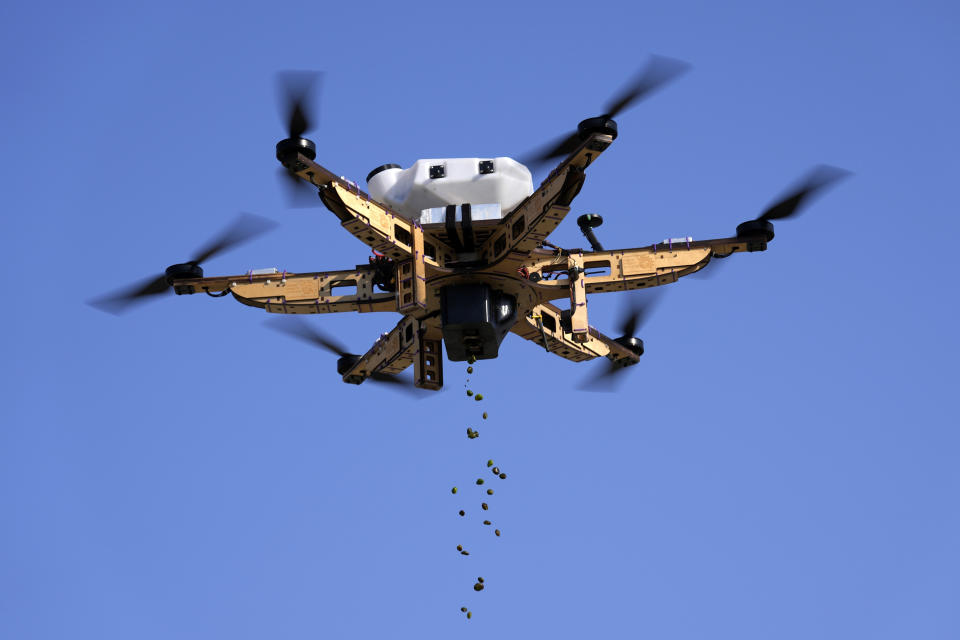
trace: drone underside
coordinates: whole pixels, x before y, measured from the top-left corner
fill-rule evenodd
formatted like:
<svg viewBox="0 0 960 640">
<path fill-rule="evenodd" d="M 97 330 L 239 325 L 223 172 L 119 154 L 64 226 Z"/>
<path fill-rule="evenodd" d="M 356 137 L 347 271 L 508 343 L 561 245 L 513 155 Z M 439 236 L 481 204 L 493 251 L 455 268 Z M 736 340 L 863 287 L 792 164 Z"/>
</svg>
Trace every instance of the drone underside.
<svg viewBox="0 0 960 640">
<path fill-rule="evenodd" d="M 213 296 L 231 294 L 238 302 L 278 314 L 317 314 L 343 312 L 398 312 L 402 317 L 393 329 L 380 337 L 364 355 L 354 355 L 302 327 L 292 331 L 340 354 L 337 368 L 345 382 L 359 384 L 369 378 L 383 380 L 413 365 L 415 386 L 438 391 L 443 386 L 442 345 L 451 361 L 495 358 L 508 331 L 536 343 L 549 352 L 575 362 L 603 357 L 609 360 L 609 373 L 639 362 L 644 343 L 634 336 L 639 314 L 624 323 L 622 336 L 610 338 L 588 324 L 588 294 L 633 291 L 669 284 L 704 268 L 712 258 L 765 250 L 774 233 L 770 220 L 793 216 L 806 197 L 840 177 L 839 170 L 818 167 L 803 185 L 756 219 L 740 224 L 734 237 L 702 241 L 680 238 L 629 249 L 604 250 L 591 231 L 603 221 L 593 213 L 577 220 L 592 249 L 558 249 L 546 239 L 564 219 L 584 182 L 586 169 L 612 144 L 618 132 L 612 116 L 662 81 L 649 72 L 601 116 L 582 121 L 578 130 L 547 150 L 538 160 L 566 156 L 534 192 L 499 219 L 472 219 L 470 202 L 447 205 L 443 222 L 420 224 L 368 196 L 356 185 L 315 163 L 315 144 L 301 136 L 307 128 L 301 101 L 294 101 L 290 117 L 290 136 L 277 144 L 277 157 L 290 177 L 311 185 L 348 232 L 372 249 L 376 257 L 354 269 L 296 274 L 271 270 L 228 276 L 204 277 L 199 262 L 248 236 L 233 230 L 189 262 L 171 266 L 164 275 L 121 297 L 123 301 L 172 289 L 178 294 L 207 293 Z M 552 303 L 567 300 L 568 310 Z"/>
</svg>

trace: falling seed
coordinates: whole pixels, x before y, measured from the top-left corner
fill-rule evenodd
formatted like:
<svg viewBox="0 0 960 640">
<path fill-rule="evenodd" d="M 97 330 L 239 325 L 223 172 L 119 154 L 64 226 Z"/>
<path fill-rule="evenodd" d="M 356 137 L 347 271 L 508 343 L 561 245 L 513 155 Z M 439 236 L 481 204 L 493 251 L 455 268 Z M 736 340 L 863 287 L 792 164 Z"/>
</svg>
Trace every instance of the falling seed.
<svg viewBox="0 0 960 640">
<path fill-rule="evenodd" d="M 507 475 L 504 473 L 500 473 L 499 476 L 500 479 L 506 479 Z"/>
<path fill-rule="evenodd" d="M 493 467 L 492 472 L 495 475 L 499 475 L 500 471 L 498 467 Z"/>
<path fill-rule="evenodd" d="M 478 577 L 477 579 L 479 583 L 484 583 L 484 581 L 483 577 Z"/>
<path fill-rule="evenodd" d="M 463 612 L 467 612 L 468 611 L 467 607 L 461 607 L 461 609 L 459 609 Z"/>
<path fill-rule="evenodd" d="M 491 521 L 487 520 L 484 520 L 483 523 L 485 525 L 490 525 L 492 524 Z"/>
<path fill-rule="evenodd" d="M 489 467 L 493 466 L 493 460 L 491 459 L 487 461 L 487 467 Z"/>
<path fill-rule="evenodd" d="M 488 489 L 487 491 L 487 495 L 492 495 L 494 494 L 494 490 L 492 489 Z"/>
<path fill-rule="evenodd" d="M 473 372 L 473 368 L 472 366 L 468 366 L 467 371 L 468 374 L 472 374 Z"/>
<path fill-rule="evenodd" d="M 468 389 L 466 392 L 466 395 L 469 396 L 473 396 L 473 391 Z"/>
<path fill-rule="evenodd" d="M 479 592 L 479 591 L 483 590 L 484 586 L 483 584 L 478 582 L 473 586 L 474 590 Z"/>
<path fill-rule="evenodd" d="M 476 401 L 480 401 L 483 399 L 483 395 L 481 394 L 477 394 L 475 398 Z"/>
<path fill-rule="evenodd" d="M 472 365 L 473 364 L 475 363 L 477 359 L 476 356 L 471 354 L 468 358 L 468 364 Z"/>
<path fill-rule="evenodd" d="M 460 516 L 465 516 L 465 512 L 464 510 L 460 510 L 459 513 Z"/>
<path fill-rule="evenodd" d="M 488 412 L 483 412 L 482 417 L 485 421 L 486 420 L 488 416 L 487 413 Z"/>
<path fill-rule="evenodd" d="M 487 503 L 482 503 L 482 505 L 481 505 L 483 510 L 488 510 L 488 506 Z"/>
<path fill-rule="evenodd" d="M 484 484 L 484 480 L 482 478 L 478 478 L 476 481 L 477 486 L 478 485 L 482 485 Z"/>
<path fill-rule="evenodd" d="M 457 550 L 459 551 L 463 551 L 463 549 L 462 545 L 457 545 Z"/>
<path fill-rule="evenodd" d="M 495 534 L 498 538 L 500 535 L 500 531 L 499 529 L 495 529 Z"/>
<path fill-rule="evenodd" d="M 466 615 L 467 619 L 470 619 L 472 616 L 472 612 L 470 612 L 468 611 Z"/>
<path fill-rule="evenodd" d="M 457 492 L 457 487 L 454 486 L 452 489 L 452 494 L 456 494 Z"/>
<path fill-rule="evenodd" d="M 461 551 L 461 553 L 462 555 L 467 556 L 469 555 L 469 552 L 465 550 Z"/>
</svg>

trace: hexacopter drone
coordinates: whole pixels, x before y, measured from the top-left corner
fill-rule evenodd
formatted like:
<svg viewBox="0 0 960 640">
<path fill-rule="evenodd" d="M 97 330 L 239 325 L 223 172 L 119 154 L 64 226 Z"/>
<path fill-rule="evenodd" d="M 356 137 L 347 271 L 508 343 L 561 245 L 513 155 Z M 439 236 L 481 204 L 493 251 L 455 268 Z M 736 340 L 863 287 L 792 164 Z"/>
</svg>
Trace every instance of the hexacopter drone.
<svg viewBox="0 0 960 640">
<path fill-rule="evenodd" d="M 496 358 L 507 331 L 536 343 L 553 354 L 577 362 L 603 357 L 610 361 L 605 376 L 637 363 L 644 350 L 642 341 L 633 335 L 643 314 L 638 307 L 623 323 L 621 336 L 611 339 L 588 324 L 588 294 L 645 289 L 670 283 L 704 268 L 712 260 L 740 252 L 764 251 L 774 236 L 772 220 L 790 217 L 811 196 L 846 173 L 824 165 L 813 170 L 797 188 L 753 220 L 738 225 L 735 237 L 699 241 L 678 237 L 636 248 L 604 250 L 592 231 L 603 222 L 598 214 L 583 214 L 576 220 L 592 249 L 562 249 L 546 241 L 549 234 L 562 222 L 585 181 L 585 170 L 617 139 L 615 116 L 680 73 L 685 65 L 656 56 L 632 84 L 606 104 L 605 114 L 581 121 L 577 129 L 526 160 L 527 165 L 563 158 L 536 190 L 530 172 L 525 165 L 506 157 L 419 160 L 406 170 L 388 163 L 367 175 L 369 194 L 315 162 L 316 144 L 302 136 L 311 128 L 306 115 L 309 84 L 303 75 L 285 77 L 289 136 L 276 145 L 276 155 L 288 179 L 314 191 L 345 229 L 375 252 L 369 262 L 348 270 L 300 273 L 261 269 L 238 275 L 206 277 L 199 263 L 265 229 L 267 220 L 244 217 L 189 261 L 171 266 L 162 275 L 94 303 L 113 311 L 172 288 L 176 294 L 232 295 L 238 302 L 279 314 L 316 314 L 342 312 L 397 312 L 403 317 L 363 355 L 350 354 L 321 334 L 301 324 L 284 329 L 339 353 L 337 369 L 345 382 L 359 384 L 367 379 L 386 380 L 413 364 L 415 387 L 439 391 L 443 384 L 441 343 L 450 361 Z M 569 299 L 569 310 L 551 304 L 561 299 Z"/>
</svg>

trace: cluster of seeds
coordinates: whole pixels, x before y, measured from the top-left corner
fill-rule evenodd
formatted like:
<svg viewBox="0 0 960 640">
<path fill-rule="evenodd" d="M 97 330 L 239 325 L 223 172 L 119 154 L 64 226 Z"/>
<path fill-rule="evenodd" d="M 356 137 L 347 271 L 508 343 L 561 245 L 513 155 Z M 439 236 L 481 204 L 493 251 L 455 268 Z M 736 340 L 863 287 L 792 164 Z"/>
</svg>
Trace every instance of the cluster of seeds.
<svg viewBox="0 0 960 640">
<path fill-rule="evenodd" d="M 506 475 L 491 459 L 486 461 L 486 466 L 497 478 L 506 479 Z M 483 401 L 483 395 L 475 392 L 467 387 L 470 381 L 468 377 L 464 386 L 468 397 L 472 397 L 477 401 Z M 478 577 L 476 582 L 473 586 L 474 591 L 479 592 L 484 589 L 484 577 Z M 466 430 L 468 439 L 475 439 L 479 436 L 479 432 L 469 426 Z M 468 361 L 467 374 L 471 374 L 475 371 L 473 365 L 477 360 L 472 355 Z M 472 616 L 472 612 L 464 605 L 461 610 L 469 620 Z M 468 556 L 469 552 L 464 549 L 462 545 L 457 545 L 457 550 L 461 555 Z M 482 476 L 475 479 L 476 486 L 481 486 L 485 484 L 485 480 Z M 484 512 L 489 511 L 490 505 L 486 502 L 481 502 L 480 506 Z M 492 526 L 491 520 L 485 519 L 481 521 L 484 526 Z M 486 496 L 494 495 L 494 489 L 486 488 Z M 457 512 L 462 517 L 466 516 L 466 511 L 462 509 Z M 488 419 L 488 412 L 482 412 L 482 420 Z M 495 536 L 500 537 L 501 533 L 499 529 L 494 529 Z M 457 495 L 457 487 L 452 487 L 452 493 Z"/>
</svg>

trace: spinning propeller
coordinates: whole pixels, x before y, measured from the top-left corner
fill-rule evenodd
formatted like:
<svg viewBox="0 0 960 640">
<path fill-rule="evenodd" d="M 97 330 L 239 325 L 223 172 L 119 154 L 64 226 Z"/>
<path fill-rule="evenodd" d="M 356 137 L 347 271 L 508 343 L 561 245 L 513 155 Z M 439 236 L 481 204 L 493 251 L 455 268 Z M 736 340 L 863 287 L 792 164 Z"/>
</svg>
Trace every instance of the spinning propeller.
<svg viewBox="0 0 960 640">
<path fill-rule="evenodd" d="M 298 339 L 339 356 L 337 363 L 337 372 L 342 375 L 352 367 L 361 356 L 350 353 L 338 342 L 307 323 L 298 317 L 290 317 L 283 320 L 276 318 L 269 320 L 265 323 L 271 329 Z M 393 385 L 396 389 L 405 391 L 416 395 L 420 395 L 411 384 L 396 376 L 373 371 L 367 378 L 373 381 Z"/>
<path fill-rule="evenodd" d="M 556 158 L 566 156 L 579 146 L 584 138 L 581 132 L 588 128 L 605 127 L 616 138 L 616 123 L 611 120 L 628 108 L 639 102 L 686 71 L 690 66 L 682 61 L 660 56 L 652 56 L 645 68 L 637 74 L 633 81 L 619 93 L 614 95 L 604 106 L 604 115 L 582 121 L 578 129 L 562 136 L 519 160 L 526 165 L 536 167 Z"/>
<path fill-rule="evenodd" d="M 635 337 L 636 332 L 644 326 L 659 302 L 663 292 L 658 289 L 653 289 L 644 294 L 635 296 L 629 300 L 625 309 L 621 314 L 620 325 L 621 337 L 615 339 L 616 342 L 640 355 L 643 355 L 643 341 Z M 581 384 L 581 389 L 595 391 L 614 391 L 622 377 L 622 373 L 629 365 L 607 359 L 594 375 Z"/>
<path fill-rule="evenodd" d="M 278 159 L 283 160 L 280 156 L 282 151 L 288 153 L 298 151 L 313 159 L 317 155 L 314 143 L 302 137 L 315 126 L 308 114 L 314 112 L 313 103 L 322 83 L 323 76 L 320 72 L 298 71 L 285 71 L 277 74 L 277 95 L 280 109 L 289 137 L 277 145 Z M 296 176 L 290 169 L 282 167 L 278 169 L 278 178 L 287 194 L 289 206 L 296 208 L 315 206 L 319 203 L 316 189 Z"/>
<path fill-rule="evenodd" d="M 144 302 L 158 295 L 166 293 L 170 289 L 174 278 L 202 278 L 203 272 L 200 263 L 248 241 L 273 229 L 278 224 L 273 221 L 250 213 L 242 213 L 224 231 L 200 249 L 191 260 L 168 267 L 164 273 L 157 276 L 148 278 L 122 290 L 90 302 L 91 305 L 106 312 L 119 315 L 135 304 Z"/>
<path fill-rule="evenodd" d="M 740 224 L 737 228 L 737 237 L 748 238 L 752 236 L 762 236 L 767 243 L 774 238 L 774 228 L 770 221 L 790 218 L 798 215 L 819 195 L 825 190 L 849 175 L 850 171 L 827 165 L 817 165 L 812 169 L 791 189 L 777 201 L 769 206 L 755 219 Z M 693 275 L 699 277 L 709 277 L 715 275 L 719 269 L 715 266 L 709 269 L 705 268 Z M 725 258 L 725 255 L 714 255 L 713 258 Z"/>
</svg>

